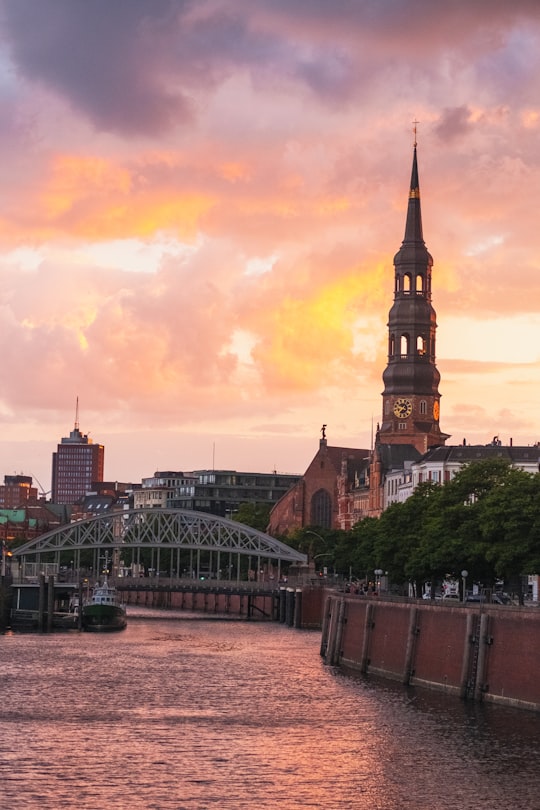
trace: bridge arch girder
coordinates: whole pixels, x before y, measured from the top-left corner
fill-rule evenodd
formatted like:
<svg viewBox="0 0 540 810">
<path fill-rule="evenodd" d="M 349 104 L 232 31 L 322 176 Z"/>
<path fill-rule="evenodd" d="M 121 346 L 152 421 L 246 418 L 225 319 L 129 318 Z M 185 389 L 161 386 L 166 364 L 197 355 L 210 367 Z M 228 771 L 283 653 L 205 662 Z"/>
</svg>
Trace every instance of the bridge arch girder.
<svg viewBox="0 0 540 810">
<path fill-rule="evenodd" d="M 307 556 L 269 535 L 240 523 L 206 513 L 184 510 L 160 509 L 133 509 L 120 512 L 112 512 L 61 526 L 42 535 L 13 550 L 13 557 L 24 561 L 28 558 L 53 552 L 80 551 L 87 549 L 116 550 L 126 550 L 130 548 L 161 548 L 233 553 L 290 563 L 307 564 Z"/>
</svg>

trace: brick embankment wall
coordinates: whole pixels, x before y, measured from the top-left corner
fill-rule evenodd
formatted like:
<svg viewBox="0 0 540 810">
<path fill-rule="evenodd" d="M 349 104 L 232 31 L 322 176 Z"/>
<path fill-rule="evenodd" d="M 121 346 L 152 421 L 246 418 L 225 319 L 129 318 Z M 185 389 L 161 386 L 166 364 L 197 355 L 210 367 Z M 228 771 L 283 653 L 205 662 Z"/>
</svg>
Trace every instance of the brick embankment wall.
<svg viewBox="0 0 540 810">
<path fill-rule="evenodd" d="M 167 589 L 155 590 L 149 588 L 142 590 L 127 590 L 123 592 L 123 598 L 126 604 L 136 606 L 159 609 L 180 610 L 210 614 L 228 615 L 259 620 L 277 620 L 277 598 L 273 596 L 247 593 L 242 594 L 218 592 L 208 589 L 175 591 Z"/>
<path fill-rule="evenodd" d="M 465 699 L 490 701 L 540 711 L 540 610 L 497 606 L 437 605 L 416 602 L 394 601 L 326 592 L 322 615 L 321 655 L 328 664 L 398 680 L 405 684 L 445 691 Z"/>
</svg>

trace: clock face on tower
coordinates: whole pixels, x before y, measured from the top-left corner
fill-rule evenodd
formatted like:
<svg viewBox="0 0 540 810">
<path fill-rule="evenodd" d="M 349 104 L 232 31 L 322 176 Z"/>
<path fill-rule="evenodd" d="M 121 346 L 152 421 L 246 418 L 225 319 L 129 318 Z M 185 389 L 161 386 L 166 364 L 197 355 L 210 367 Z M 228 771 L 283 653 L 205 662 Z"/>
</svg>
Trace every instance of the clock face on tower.
<svg viewBox="0 0 540 810">
<path fill-rule="evenodd" d="M 408 417 L 412 412 L 412 403 L 409 399 L 403 398 L 398 398 L 395 403 L 393 410 L 394 414 L 399 418 L 403 419 Z"/>
<path fill-rule="evenodd" d="M 440 408 L 439 403 L 440 402 L 436 401 L 433 404 L 433 418 L 437 421 L 439 420 Z"/>
</svg>

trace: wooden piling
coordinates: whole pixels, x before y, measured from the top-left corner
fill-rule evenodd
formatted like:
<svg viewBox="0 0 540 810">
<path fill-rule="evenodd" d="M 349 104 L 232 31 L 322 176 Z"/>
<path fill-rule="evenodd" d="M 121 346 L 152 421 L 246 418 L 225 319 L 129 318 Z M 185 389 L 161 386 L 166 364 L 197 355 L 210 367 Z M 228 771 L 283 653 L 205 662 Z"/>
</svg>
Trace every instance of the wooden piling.
<svg viewBox="0 0 540 810">
<path fill-rule="evenodd" d="M 405 658 L 405 664 L 402 682 L 404 685 L 408 685 L 414 670 L 414 656 L 416 644 L 416 640 L 419 632 L 418 621 L 418 610 L 416 606 L 412 606 L 410 611 L 409 618 L 408 637 Z"/>
<path fill-rule="evenodd" d="M 293 626 L 294 618 L 294 613 L 295 591 L 293 588 L 287 588 L 286 593 L 286 619 L 285 619 L 287 626 Z"/>
<path fill-rule="evenodd" d="M 77 629 L 82 631 L 82 625 L 83 603 L 83 584 L 82 580 L 79 580 L 78 595 L 78 604 L 77 625 Z"/>
<path fill-rule="evenodd" d="M 374 626 L 373 615 L 374 608 L 373 603 L 369 602 L 366 607 L 364 623 L 364 631 L 361 656 L 361 661 L 360 670 L 363 674 L 367 673 L 370 661 L 369 656 L 370 641 L 372 632 Z"/>
<path fill-rule="evenodd" d="M 326 596 L 322 622 L 321 642 L 320 649 L 320 655 L 325 658 L 328 646 L 328 640 L 329 622 L 331 614 L 331 609 L 332 601 L 330 596 Z"/>
<path fill-rule="evenodd" d="M 303 593 L 301 588 L 297 588 L 295 593 L 294 614 L 294 627 L 298 629 L 302 627 L 302 599 Z"/>
<path fill-rule="evenodd" d="M 39 576 L 39 583 L 38 606 L 38 631 L 43 633 L 44 629 L 45 599 L 45 576 L 41 573 Z"/>
<path fill-rule="evenodd" d="M 54 575 L 50 575 L 48 578 L 47 599 L 47 631 L 51 632 L 53 628 L 54 610 L 55 597 L 54 588 Z"/>
<path fill-rule="evenodd" d="M 459 694 L 462 699 L 467 699 L 471 674 L 471 667 L 472 653 L 475 641 L 473 640 L 474 622 L 474 616 L 472 612 L 468 612 L 466 619 L 466 627 L 463 647 L 462 664 Z"/>
<path fill-rule="evenodd" d="M 489 635 L 489 617 L 485 612 L 481 616 L 480 621 L 478 657 L 475 688 L 475 692 L 474 696 L 476 701 L 482 701 L 486 686 L 485 682 L 486 664 L 487 651 L 491 643 L 491 639 Z"/>
</svg>

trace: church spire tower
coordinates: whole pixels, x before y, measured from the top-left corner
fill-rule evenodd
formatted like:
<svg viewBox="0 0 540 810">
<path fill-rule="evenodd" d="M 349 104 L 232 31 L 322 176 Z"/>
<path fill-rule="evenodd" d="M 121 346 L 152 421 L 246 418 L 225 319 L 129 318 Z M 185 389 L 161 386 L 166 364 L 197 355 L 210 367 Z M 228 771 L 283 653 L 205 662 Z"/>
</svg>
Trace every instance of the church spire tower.
<svg viewBox="0 0 540 810">
<path fill-rule="evenodd" d="M 435 363 L 436 314 L 431 302 L 432 298 L 431 284 L 433 260 L 425 245 L 422 226 L 417 157 L 416 125 L 410 188 L 404 238 L 401 246 L 394 258 L 394 301 L 389 313 L 388 330 L 388 363 L 383 373 L 383 416 L 377 439 L 382 444 L 412 445 L 423 454 L 430 447 L 443 444 L 449 436 L 441 432 L 439 423 L 440 405 L 439 383 L 440 375 Z"/>
</svg>

